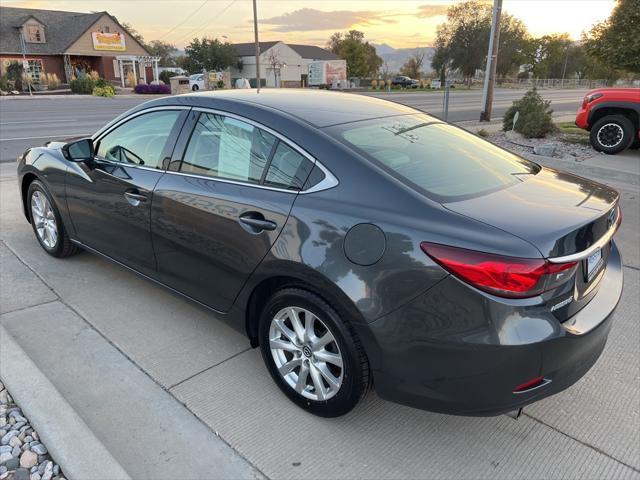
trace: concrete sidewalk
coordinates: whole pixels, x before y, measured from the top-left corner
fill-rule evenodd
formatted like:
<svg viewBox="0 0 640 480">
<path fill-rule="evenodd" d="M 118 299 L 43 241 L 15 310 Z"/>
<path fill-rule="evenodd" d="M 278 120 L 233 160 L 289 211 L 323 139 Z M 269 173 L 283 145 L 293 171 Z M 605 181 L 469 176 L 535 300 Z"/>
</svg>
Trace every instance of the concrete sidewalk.
<svg viewBox="0 0 640 480">
<path fill-rule="evenodd" d="M 594 369 L 571 389 L 525 409 L 524 415 L 517 421 L 509 417 L 477 418 L 455 417 L 420 411 L 384 402 L 371 393 L 362 406 L 343 418 L 325 419 L 310 416 L 290 403 L 272 382 L 257 351 L 249 349 L 247 340 L 203 309 L 114 264 L 85 252 L 63 261 L 44 254 L 21 214 L 13 164 L 0 166 L 0 230 L 2 271 L 0 282 L 0 323 L 125 472 L 133 478 L 254 478 L 263 475 L 272 478 L 635 478 L 640 479 L 640 384 L 640 333 L 638 296 L 640 292 L 638 185 L 615 170 L 596 165 L 589 174 L 615 180 L 623 193 L 624 223 L 618 238 L 625 262 L 626 286 L 606 350 Z M 56 412 L 33 408 L 28 412 L 35 422 L 48 423 Z M 74 461 L 72 454 L 59 463 Z"/>
</svg>

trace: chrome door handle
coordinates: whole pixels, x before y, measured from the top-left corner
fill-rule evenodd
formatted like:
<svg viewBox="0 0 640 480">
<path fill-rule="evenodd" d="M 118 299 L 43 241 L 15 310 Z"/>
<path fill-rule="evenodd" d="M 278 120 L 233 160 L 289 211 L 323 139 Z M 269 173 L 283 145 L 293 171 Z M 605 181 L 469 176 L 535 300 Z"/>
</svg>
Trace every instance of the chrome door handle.
<svg viewBox="0 0 640 480">
<path fill-rule="evenodd" d="M 239 221 L 250 228 L 253 232 L 251 233 L 258 233 L 262 231 L 272 231 L 277 228 L 277 224 L 272 221 L 264 219 L 264 217 L 260 218 L 256 218 L 253 216 L 246 215 L 239 218 Z"/>
<path fill-rule="evenodd" d="M 125 191 L 124 195 L 128 202 L 133 206 L 137 206 L 141 203 L 146 202 L 148 198 L 146 195 L 138 193 L 139 192 L 129 191 Z"/>
</svg>

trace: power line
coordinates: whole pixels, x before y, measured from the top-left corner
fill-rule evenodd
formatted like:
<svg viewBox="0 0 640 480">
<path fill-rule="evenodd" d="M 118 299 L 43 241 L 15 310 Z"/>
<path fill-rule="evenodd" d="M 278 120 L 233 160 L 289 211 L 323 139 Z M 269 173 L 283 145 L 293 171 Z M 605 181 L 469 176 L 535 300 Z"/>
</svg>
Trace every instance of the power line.
<svg viewBox="0 0 640 480">
<path fill-rule="evenodd" d="M 206 22 L 198 26 L 185 35 L 184 35 L 174 42 L 179 43 L 187 39 L 192 38 L 197 35 L 194 35 L 195 32 L 198 32 L 198 34 L 204 29 L 206 29 L 211 20 L 207 20 Z M 215 19 L 221 15 L 227 11 L 230 7 L 239 0 L 233 0 L 228 4 L 221 10 L 215 14 Z"/>
<path fill-rule="evenodd" d="M 202 9 L 202 7 L 210 1 L 208 0 L 204 0 L 197 8 L 182 21 L 180 22 L 165 33 L 163 37 L 165 38 L 171 33 L 181 26 L 187 21 L 195 15 L 196 13 Z"/>
</svg>

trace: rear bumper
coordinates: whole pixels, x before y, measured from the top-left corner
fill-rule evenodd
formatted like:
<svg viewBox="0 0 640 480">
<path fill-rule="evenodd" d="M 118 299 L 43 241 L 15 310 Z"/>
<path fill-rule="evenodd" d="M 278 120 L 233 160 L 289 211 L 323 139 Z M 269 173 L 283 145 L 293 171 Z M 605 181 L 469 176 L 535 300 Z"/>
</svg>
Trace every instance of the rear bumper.
<svg viewBox="0 0 640 480">
<path fill-rule="evenodd" d="M 617 248 L 613 245 L 605 274 L 592 301 L 567 321 L 560 323 L 547 308 L 535 303 L 533 298 L 530 302 L 503 300 L 497 301 L 473 290 L 452 277 L 446 278 L 426 293 L 398 310 L 367 325 L 358 327 L 370 357 L 376 390 L 382 398 L 421 409 L 460 415 L 494 415 L 515 409 L 566 389 L 582 377 L 595 363 L 604 348 L 622 290 L 623 278 L 621 258 Z M 546 384 L 520 393 L 513 393 L 515 387 L 542 375 Z"/>
</svg>

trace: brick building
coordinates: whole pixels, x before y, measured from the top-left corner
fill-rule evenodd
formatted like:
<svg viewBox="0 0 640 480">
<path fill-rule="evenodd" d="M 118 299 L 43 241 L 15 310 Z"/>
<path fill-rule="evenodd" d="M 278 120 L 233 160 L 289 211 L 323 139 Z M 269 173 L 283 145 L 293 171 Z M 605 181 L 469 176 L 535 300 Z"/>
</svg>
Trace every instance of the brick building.
<svg viewBox="0 0 640 480">
<path fill-rule="evenodd" d="M 34 84 L 42 83 L 44 73 L 55 73 L 63 83 L 68 83 L 72 76 L 81 71 L 96 70 L 103 78 L 127 87 L 132 73 L 138 81 L 146 82 L 157 78 L 157 58 L 150 56 L 146 49 L 112 16 L 106 12 L 84 13 L 8 7 L 0 6 L 0 74 L 4 74 L 7 65 L 14 61 L 23 62 L 23 51 Z"/>
</svg>

